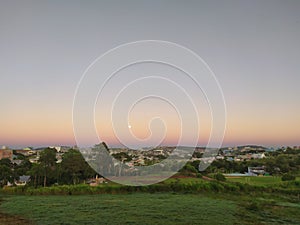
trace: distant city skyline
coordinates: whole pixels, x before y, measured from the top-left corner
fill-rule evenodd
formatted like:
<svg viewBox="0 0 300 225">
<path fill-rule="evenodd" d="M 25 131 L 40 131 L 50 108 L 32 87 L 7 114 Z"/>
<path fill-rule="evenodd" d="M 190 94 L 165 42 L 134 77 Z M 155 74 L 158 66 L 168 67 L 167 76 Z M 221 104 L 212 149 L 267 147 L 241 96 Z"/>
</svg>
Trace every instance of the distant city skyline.
<svg viewBox="0 0 300 225">
<path fill-rule="evenodd" d="M 42 1 L 17 1 L 13 0 L 0 2 L 0 94 L 1 115 L 0 120 L 0 144 L 10 147 L 76 145 L 72 123 L 72 106 L 77 85 L 85 70 L 95 59 L 109 50 L 123 44 L 140 40 L 162 40 L 177 43 L 190 49 L 196 53 L 209 65 L 219 82 L 224 94 L 227 114 L 227 126 L 224 138 L 223 146 L 234 146 L 251 144 L 269 146 L 300 146 L 300 69 L 299 65 L 300 53 L 300 1 L 279 1 L 275 0 L 257 1 L 137 1 Z M 171 124 L 167 131 L 164 145 L 175 145 L 179 135 L 180 127 L 178 116 L 172 107 L 152 99 L 139 105 L 132 111 L 131 122 L 127 127 L 139 138 L 146 138 L 150 132 L 146 122 L 158 115 L 164 117 L 167 124 Z M 119 145 L 107 120 L 101 116 L 112 98 L 109 94 L 118 91 L 126 81 L 118 78 L 105 97 L 107 102 L 97 102 L 95 120 L 100 139 L 112 147 Z M 206 145 L 211 127 L 209 113 L 204 103 L 203 96 L 199 96 L 196 107 L 200 112 L 199 125 L 201 129 L 198 146 Z M 153 124 L 152 131 L 161 130 L 160 124 Z M 164 93 L 172 92 L 172 87 L 165 86 Z M 189 84 L 187 90 L 192 92 L 193 88 Z M 135 72 L 128 70 L 126 77 Z M 174 92 L 174 96 L 179 98 L 180 94 Z M 149 81 L 149 85 L 158 85 Z M 190 140 L 184 140 L 188 146 Z M 198 96 L 193 91 L 192 96 Z"/>
</svg>

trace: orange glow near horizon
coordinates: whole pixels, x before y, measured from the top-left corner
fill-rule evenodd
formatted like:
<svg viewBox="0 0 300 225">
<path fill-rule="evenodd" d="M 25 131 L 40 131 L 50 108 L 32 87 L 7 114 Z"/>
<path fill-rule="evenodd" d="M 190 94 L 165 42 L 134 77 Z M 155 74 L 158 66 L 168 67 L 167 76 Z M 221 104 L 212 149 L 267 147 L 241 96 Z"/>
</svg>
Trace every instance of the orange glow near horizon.
<svg viewBox="0 0 300 225">
<path fill-rule="evenodd" d="M 33 114 L 25 114 L 21 117 L 15 112 L 11 112 L 9 120 L 1 120 L 0 141 L 0 145 L 17 146 L 24 146 L 65 145 L 76 145 L 76 141 L 74 137 L 71 116 L 54 115 L 45 110 L 40 111 Z M 300 137 L 300 122 L 288 118 L 284 120 L 277 119 L 277 115 L 270 115 L 269 117 L 261 115 L 242 112 L 241 114 L 233 114 L 229 112 L 227 119 L 227 128 L 225 134 L 223 145 L 230 146 L 248 144 L 259 144 L 268 146 L 299 145 Z M 165 117 L 168 128 L 165 139 L 161 145 L 176 145 L 180 136 L 180 126 L 176 115 Z M 105 141 L 110 146 L 119 146 L 120 144 L 114 133 L 111 124 L 100 119 L 97 122 L 97 130 L 101 141 Z M 149 113 L 149 117 L 136 117 L 130 123 L 133 134 L 141 139 L 146 138 L 151 134 L 148 126 L 149 118 L 154 115 Z M 209 137 L 211 126 L 210 122 L 203 119 L 200 123 L 199 144 L 202 146 L 206 144 Z M 295 117 L 291 114 L 291 118 Z"/>
</svg>

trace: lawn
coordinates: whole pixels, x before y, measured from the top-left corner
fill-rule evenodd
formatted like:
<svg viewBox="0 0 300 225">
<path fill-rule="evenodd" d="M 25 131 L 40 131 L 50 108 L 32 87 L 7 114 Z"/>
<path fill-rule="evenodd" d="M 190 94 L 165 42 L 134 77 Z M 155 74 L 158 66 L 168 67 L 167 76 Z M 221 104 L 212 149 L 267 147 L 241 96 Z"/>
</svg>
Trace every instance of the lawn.
<svg viewBox="0 0 300 225">
<path fill-rule="evenodd" d="M 279 177 L 241 177 L 239 178 L 228 178 L 226 182 L 205 181 L 199 178 L 171 178 L 158 185 L 144 189 L 132 189 L 113 183 L 103 184 L 102 189 L 82 185 L 41 188 L 21 192 L 3 192 L 0 196 L 0 224 L 10 225 L 15 224 L 119 224 L 245 224 L 300 224 L 300 201 L 298 191 L 300 187 L 293 183 L 288 187 L 292 192 L 274 192 L 262 191 L 261 187 L 256 187 L 259 191 L 252 188 L 242 191 L 238 189 L 228 189 L 220 188 L 222 184 L 232 185 L 232 182 L 248 183 L 254 185 L 265 185 L 268 190 L 273 185 L 283 182 Z M 178 191 L 170 188 L 174 185 L 178 187 Z M 201 189 L 190 189 L 199 185 Z M 50 195 L 54 193 L 58 195 Z"/>
<path fill-rule="evenodd" d="M 38 224 L 232 224 L 237 222 L 235 215 L 237 210 L 237 206 L 232 200 L 220 199 L 198 195 L 186 194 L 188 195 L 165 193 L 150 194 L 144 193 L 136 193 L 134 194 L 123 194 L 111 195 L 107 194 L 99 195 L 57 196 L 14 196 L 2 197 L 1 210 L 6 213 L 28 218 Z"/>
<path fill-rule="evenodd" d="M 145 193 L 134 193 L 130 194 L 110 194 L 88 195 L 58 195 L 38 196 L 19 195 L 1 196 L 0 219 L 0 224 L 12 225 L 13 224 L 113 224 L 162 224 L 166 225 L 171 224 L 300 224 L 300 206 L 299 201 L 291 201 L 267 194 L 252 195 L 228 194 L 223 193 L 215 194 L 189 194 L 157 193 L 153 194 Z"/>
<path fill-rule="evenodd" d="M 228 182 L 229 181 L 245 183 L 252 185 L 272 185 L 281 183 L 281 177 L 269 176 L 249 176 L 245 177 L 227 177 Z"/>
</svg>

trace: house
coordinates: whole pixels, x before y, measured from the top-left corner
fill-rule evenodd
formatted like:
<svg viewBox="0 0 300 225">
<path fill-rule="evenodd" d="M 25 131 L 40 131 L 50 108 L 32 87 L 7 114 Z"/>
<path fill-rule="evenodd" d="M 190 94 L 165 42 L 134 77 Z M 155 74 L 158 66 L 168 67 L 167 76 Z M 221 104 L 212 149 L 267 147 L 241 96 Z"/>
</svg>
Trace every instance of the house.
<svg viewBox="0 0 300 225">
<path fill-rule="evenodd" d="M 19 165 L 24 161 L 22 160 L 12 160 L 12 163 L 18 165 Z"/>
<path fill-rule="evenodd" d="M 65 154 L 61 152 L 57 152 L 56 155 L 56 161 L 57 159 L 56 163 L 61 163 L 62 162 L 63 154 Z"/>
<path fill-rule="evenodd" d="M 225 157 L 221 155 L 217 155 L 216 158 L 218 160 L 224 160 Z"/>
<path fill-rule="evenodd" d="M 49 148 L 53 149 L 57 152 L 60 152 L 61 148 L 60 146 L 49 146 Z"/>
<path fill-rule="evenodd" d="M 213 162 L 215 158 L 213 157 L 202 157 L 204 158 L 200 158 L 200 161 L 204 163 L 212 163 Z"/>
<path fill-rule="evenodd" d="M 35 151 L 30 148 L 26 148 L 22 149 L 18 149 L 14 150 L 16 153 L 21 154 L 25 156 L 30 156 L 36 153 Z"/>
<path fill-rule="evenodd" d="M 234 161 L 234 157 L 226 157 L 226 160 L 229 161 Z"/>
<path fill-rule="evenodd" d="M 89 179 L 86 183 L 90 185 L 91 186 L 96 186 L 105 182 L 105 178 L 101 177 L 98 177 L 98 175 L 96 175 L 96 178 Z"/>
<path fill-rule="evenodd" d="M 153 149 L 154 153 L 162 155 L 163 153 L 164 155 L 164 150 L 162 149 L 154 149 L 154 151 Z"/>
<path fill-rule="evenodd" d="M 263 175 L 267 173 L 265 170 L 265 167 L 263 166 L 259 166 L 261 167 L 248 167 L 248 173 L 246 173 L 250 176 L 256 176 Z"/>
<path fill-rule="evenodd" d="M 9 149 L 5 147 L 5 148 L 0 149 L 0 160 L 6 158 L 10 159 L 11 161 L 13 158 L 13 150 Z"/>
<path fill-rule="evenodd" d="M 20 176 L 18 181 L 15 181 L 15 184 L 18 186 L 25 186 L 30 180 L 30 176 L 22 175 L 24 176 Z"/>
<path fill-rule="evenodd" d="M 32 163 L 38 163 L 39 161 L 39 156 L 37 156 L 35 157 L 29 158 L 29 161 Z"/>
<path fill-rule="evenodd" d="M 266 157 L 264 153 L 256 153 L 258 154 L 253 154 L 252 153 L 251 158 L 256 159 L 262 159 Z"/>
<path fill-rule="evenodd" d="M 13 185 L 13 183 L 9 182 L 8 180 L 7 183 L 6 187 L 12 187 Z"/>
</svg>

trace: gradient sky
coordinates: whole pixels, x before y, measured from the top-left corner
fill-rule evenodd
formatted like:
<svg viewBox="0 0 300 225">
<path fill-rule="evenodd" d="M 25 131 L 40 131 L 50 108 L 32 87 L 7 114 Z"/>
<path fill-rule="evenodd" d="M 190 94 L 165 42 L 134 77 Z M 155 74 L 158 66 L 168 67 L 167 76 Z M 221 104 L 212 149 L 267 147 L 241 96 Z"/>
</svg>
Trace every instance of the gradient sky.
<svg viewBox="0 0 300 225">
<path fill-rule="evenodd" d="M 0 145 L 17 146 L 76 145 L 72 125 L 72 106 L 77 84 L 86 68 L 100 55 L 121 44 L 134 41 L 152 39 L 170 41 L 190 48 L 204 59 L 214 72 L 223 90 L 227 109 L 227 128 L 223 145 L 260 144 L 269 146 L 284 145 L 300 145 L 300 21 L 300 1 L 278 1 L 274 0 L 256 1 L 104 1 L 30 1 L 0 0 L 0 103 L 1 107 L 0 122 Z M 141 138 L 147 137 L 147 129 L 136 125 L 133 130 Z M 178 135 L 177 127 L 168 135 L 173 137 L 165 143 L 172 144 Z M 108 131 L 103 137 L 110 145 L 115 144 Z M 172 109 L 166 107 L 165 111 L 153 112 L 163 114 Z M 138 115 L 136 124 L 143 124 Z M 161 109 L 159 103 L 151 103 Z M 143 111 L 141 106 L 136 112 Z"/>
</svg>

